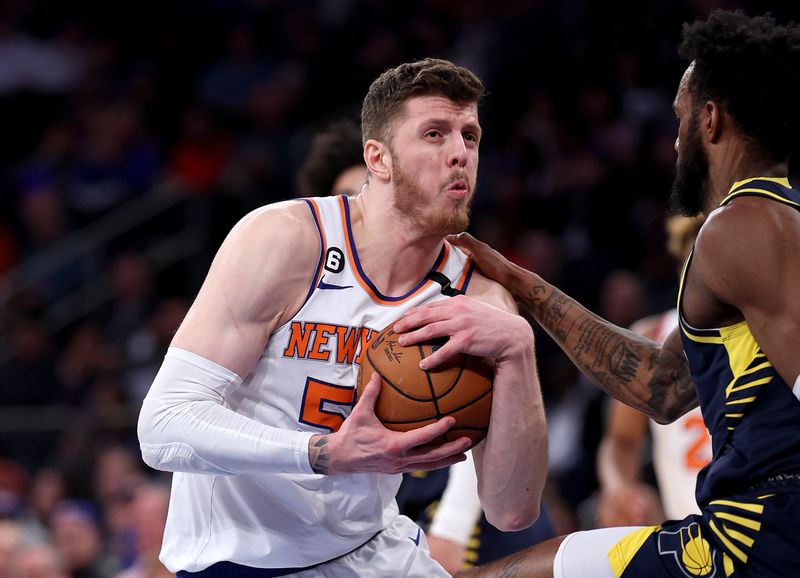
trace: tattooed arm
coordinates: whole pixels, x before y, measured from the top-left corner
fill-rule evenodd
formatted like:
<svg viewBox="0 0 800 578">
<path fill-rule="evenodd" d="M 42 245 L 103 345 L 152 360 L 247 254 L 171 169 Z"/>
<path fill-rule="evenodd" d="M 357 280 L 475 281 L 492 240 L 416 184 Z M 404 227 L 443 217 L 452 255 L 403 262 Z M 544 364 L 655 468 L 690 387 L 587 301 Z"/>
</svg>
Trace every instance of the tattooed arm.
<svg viewBox="0 0 800 578">
<path fill-rule="evenodd" d="M 456 244 L 471 254 L 482 271 L 488 276 L 503 284 L 553 338 L 578 367 L 595 383 L 615 398 L 642 411 L 660 423 L 668 423 L 696 406 L 698 402 L 677 330 L 668 337 L 663 346 L 610 323 L 591 312 L 537 275 L 511 263 L 487 245 L 465 234 L 453 239 Z"/>
</svg>

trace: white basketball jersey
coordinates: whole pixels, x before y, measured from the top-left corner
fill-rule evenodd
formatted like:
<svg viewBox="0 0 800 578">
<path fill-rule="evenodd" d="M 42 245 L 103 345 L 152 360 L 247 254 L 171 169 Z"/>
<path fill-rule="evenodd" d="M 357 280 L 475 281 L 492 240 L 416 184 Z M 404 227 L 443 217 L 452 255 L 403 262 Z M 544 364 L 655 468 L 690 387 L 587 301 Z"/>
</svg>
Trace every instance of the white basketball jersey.
<svg viewBox="0 0 800 578">
<path fill-rule="evenodd" d="M 341 475 L 305 475 L 271 474 L 244 476 L 222 476 L 175 473 L 173 480 L 172 501 L 161 558 L 168 566 L 197 571 L 222 560 L 262 568 L 305 567 L 343 555 L 367 541 L 398 516 L 394 498 L 401 480 L 401 475 L 365 474 Z M 442 285 L 426 277 L 405 296 L 383 296 L 363 272 L 350 226 L 348 197 L 304 199 L 319 229 L 322 250 L 316 273 L 304 304 L 294 317 L 271 335 L 266 348 L 250 375 L 226 400 L 227 407 L 271 427 L 325 433 L 337 430 L 352 408 L 359 355 L 370 337 L 414 306 L 444 298 Z M 447 277 L 455 288 L 465 291 L 474 267 L 464 254 L 445 242 L 431 271 Z"/>
<path fill-rule="evenodd" d="M 650 420 L 653 443 L 653 464 L 657 478 L 663 507 L 667 519 L 681 519 L 690 514 L 700 512 L 695 497 L 696 475 L 712 458 L 711 441 L 699 407 L 687 413 L 671 424 L 662 425 Z M 654 339 L 662 343 L 677 325 L 677 308 L 662 314 L 659 333 Z"/>
</svg>

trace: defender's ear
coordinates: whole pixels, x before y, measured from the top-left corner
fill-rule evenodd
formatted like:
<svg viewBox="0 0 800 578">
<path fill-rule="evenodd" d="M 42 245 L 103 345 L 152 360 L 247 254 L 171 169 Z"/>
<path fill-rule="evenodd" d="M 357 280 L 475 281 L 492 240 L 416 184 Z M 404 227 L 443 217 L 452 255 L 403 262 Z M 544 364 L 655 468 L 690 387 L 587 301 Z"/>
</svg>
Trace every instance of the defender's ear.
<svg viewBox="0 0 800 578">
<path fill-rule="evenodd" d="M 705 134 L 709 143 L 716 144 L 720 138 L 723 126 L 724 118 L 724 111 L 716 101 L 708 100 L 704 106 L 700 121 L 701 129 Z"/>
</svg>

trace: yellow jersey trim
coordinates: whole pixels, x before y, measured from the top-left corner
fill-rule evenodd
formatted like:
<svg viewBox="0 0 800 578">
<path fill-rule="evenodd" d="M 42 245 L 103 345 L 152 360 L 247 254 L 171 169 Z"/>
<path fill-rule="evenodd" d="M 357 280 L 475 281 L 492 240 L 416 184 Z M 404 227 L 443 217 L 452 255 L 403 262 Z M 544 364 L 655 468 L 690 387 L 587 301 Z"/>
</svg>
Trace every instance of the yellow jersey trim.
<svg viewBox="0 0 800 578">
<path fill-rule="evenodd" d="M 754 177 L 735 182 L 732 186 L 730 190 L 731 191 L 749 182 L 760 180 L 774 182 L 778 184 L 787 188 L 791 188 L 788 178 L 784 177 Z"/>
<path fill-rule="evenodd" d="M 616 578 L 620 578 L 630 562 L 641 547 L 650 535 L 660 530 L 660 526 L 643 527 L 627 535 L 609 549 L 608 554 L 609 561 Z"/>
</svg>

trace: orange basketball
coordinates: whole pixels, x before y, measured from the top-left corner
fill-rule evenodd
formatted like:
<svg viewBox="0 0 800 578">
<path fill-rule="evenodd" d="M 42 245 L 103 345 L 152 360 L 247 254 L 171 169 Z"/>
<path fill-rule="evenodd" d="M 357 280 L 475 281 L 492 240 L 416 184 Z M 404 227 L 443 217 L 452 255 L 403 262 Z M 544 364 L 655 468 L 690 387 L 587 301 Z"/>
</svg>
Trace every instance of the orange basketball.
<svg viewBox="0 0 800 578">
<path fill-rule="evenodd" d="M 359 397 L 374 371 L 381 376 L 381 390 L 374 412 L 386 428 L 396 431 L 407 431 L 428 425 L 446 416 L 453 416 L 457 422 L 447 433 L 442 441 L 451 441 L 461 437 L 470 437 L 473 445 L 486 437 L 491 412 L 493 381 L 493 368 L 487 360 L 474 356 L 459 354 L 430 371 L 419 369 L 419 362 L 441 346 L 446 341 L 438 340 L 404 347 L 399 344 L 392 323 L 371 339 L 363 356 L 358 378 L 357 389 Z"/>
</svg>

